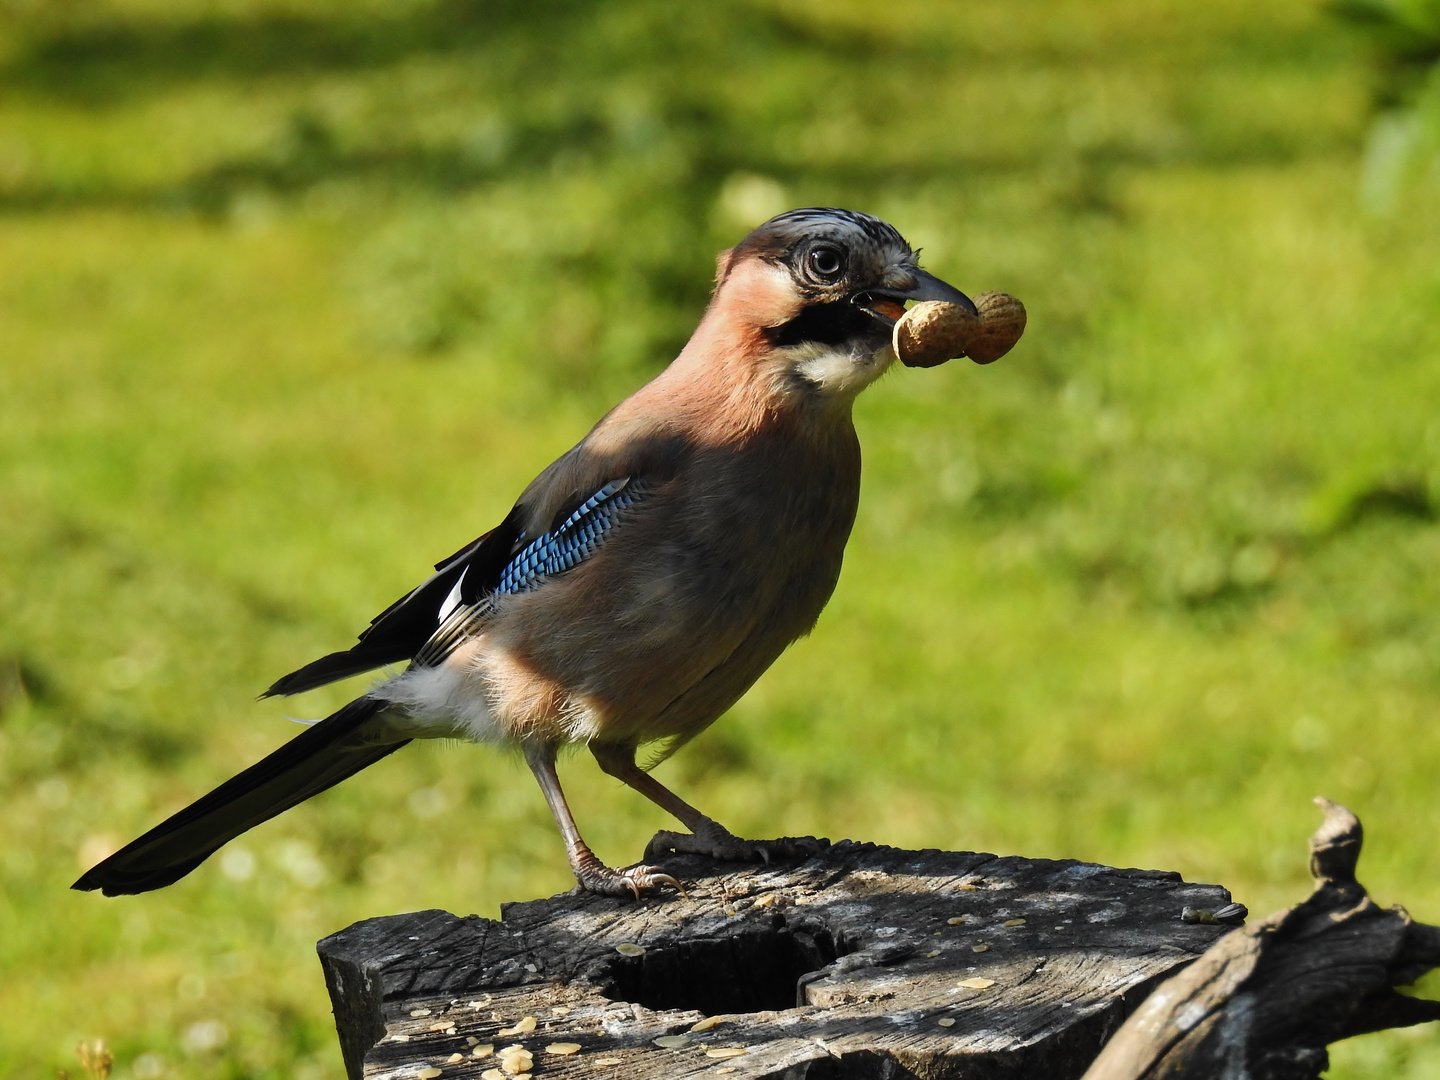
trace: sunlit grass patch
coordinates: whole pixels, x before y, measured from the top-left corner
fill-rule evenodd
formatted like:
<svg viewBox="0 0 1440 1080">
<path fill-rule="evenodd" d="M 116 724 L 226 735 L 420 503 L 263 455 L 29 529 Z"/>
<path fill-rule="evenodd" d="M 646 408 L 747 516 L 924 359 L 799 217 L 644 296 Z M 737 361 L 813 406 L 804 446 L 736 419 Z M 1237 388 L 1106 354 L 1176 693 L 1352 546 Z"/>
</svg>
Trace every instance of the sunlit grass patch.
<svg viewBox="0 0 1440 1080">
<path fill-rule="evenodd" d="M 252 699 L 272 678 L 350 638 L 441 558 L 498 521 L 527 480 L 674 353 L 703 308 L 716 250 L 785 204 L 838 203 L 885 214 L 962 288 L 1010 290 L 1031 310 L 1028 336 L 1000 365 L 896 372 L 862 398 L 856 418 L 867 453 L 863 504 L 838 594 L 820 624 L 718 725 L 660 770 L 695 802 L 743 834 L 805 833 L 1171 868 L 1230 887 L 1258 913 L 1291 903 L 1308 889 L 1304 846 L 1319 791 L 1354 807 L 1370 835 L 1360 874 L 1377 898 L 1440 920 L 1436 833 L 1439 499 L 1437 208 L 1417 205 L 1403 221 L 1364 218 L 1355 199 L 1367 93 L 1359 54 L 1307 4 L 1064 3 L 901 8 L 880 21 L 866 5 L 573 6 L 357 5 L 133 2 L 50 7 L 0 23 L 0 541 L 0 926 L 0 1072 L 75 1071 L 75 1042 L 105 1038 L 120 1076 L 340 1076 L 332 1023 L 311 949 L 316 938 L 367 915 L 436 906 L 495 915 L 501 902 L 569 888 L 562 848 L 533 782 L 516 760 L 486 748 L 416 746 L 238 841 L 171 890 L 112 902 L 66 889 L 82 868 L 293 734 L 285 715 L 322 716 L 365 680 L 279 704 Z M 604 859 L 634 859 L 662 817 L 578 755 L 561 766 L 583 828 Z M 1339 1047 L 1335 1076 L 1429 1076 L 1440 1054 L 1425 1030 Z"/>
</svg>

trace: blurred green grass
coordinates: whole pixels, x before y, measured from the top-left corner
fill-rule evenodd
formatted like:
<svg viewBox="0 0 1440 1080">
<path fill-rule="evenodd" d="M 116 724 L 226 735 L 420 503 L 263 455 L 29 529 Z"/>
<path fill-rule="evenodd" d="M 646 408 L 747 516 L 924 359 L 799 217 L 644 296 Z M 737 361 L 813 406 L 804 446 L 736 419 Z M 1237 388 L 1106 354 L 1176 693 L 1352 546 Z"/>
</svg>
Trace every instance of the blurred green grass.
<svg viewBox="0 0 1440 1080">
<path fill-rule="evenodd" d="M 1416 194 L 1391 218 L 1365 218 L 1355 196 L 1371 86 L 1366 56 L 1308 0 L 1033 0 L 939 5 L 752 1 L 715 4 L 296 0 L 11 0 L 0 12 L 0 670 L 0 1073 L 40 1077 L 73 1066 L 76 1039 L 108 1039 L 123 1077 L 339 1077 L 342 1071 L 312 942 L 360 917 L 433 906 L 494 916 L 500 902 L 569 887 L 560 842 L 523 767 L 485 748 L 416 747 L 245 837 L 173 889 L 114 902 L 66 891 L 78 870 L 293 734 L 280 714 L 321 715 L 353 686 L 283 705 L 252 700 L 273 677 L 345 642 L 432 563 L 500 518 L 527 479 L 683 344 L 706 299 L 713 254 L 776 209 L 830 203 L 880 213 L 926 250 L 927 265 L 964 288 L 1013 291 L 1032 312 L 1028 338 L 1000 365 L 897 372 L 861 399 L 857 419 L 868 458 L 863 503 L 841 587 L 817 630 L 663 775 L 742 834 L 806 833 L 1161 867 L 1225 885 L 1261 913 L 1306 893 L 1305 846 L 1317 792 L 1352 805 L 1370 830 L 1362 876 L 1378 898 L 1440 922 L 1440 738 L 1440 524 L 1440 208 Z M 565 771 L 583 827 L 604 858 L 633 860 L 662 817 L 579 760 Z M 1425 1028 L 1338 1046 L 1333 1077 L 1440 1077 L 1440 1038 Z"/>
</svg>

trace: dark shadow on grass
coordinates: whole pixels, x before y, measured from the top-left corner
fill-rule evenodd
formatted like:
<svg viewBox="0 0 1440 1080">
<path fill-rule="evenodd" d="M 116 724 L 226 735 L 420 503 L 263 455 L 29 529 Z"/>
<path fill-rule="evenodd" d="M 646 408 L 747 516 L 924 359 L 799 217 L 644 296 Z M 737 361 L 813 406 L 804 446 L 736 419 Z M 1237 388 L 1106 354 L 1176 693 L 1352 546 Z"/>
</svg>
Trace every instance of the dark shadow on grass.
<svg viewBox="0 0 1440 1080">
<path fill-rule="evenodd" d="M 0 191 L 0 214 L 99 209 L 173 211 L 217 217 L 227 214 L 238 198 L 258 193 L 284 198 L 296 197 L 327 183 L 357 183 L 378 194 L 414 192 L 446 197 L 531 175 L 545 179 L 575 160 L 597 167 L 624 166 L 624 158 L 634 153 L 599 115 L 578 111 L 541 124 L 515 125 L 501 159 L 459 144 L 420 145 L 410 142 L 359 148 L 343 147 L 323 119 L 304 111 L 293 115 L 286 137 L 266 152 L 226 161 L 173 183 L 154 185 L 23 185 Z M 702 107 L 684 107 L 664 117 L 665 137 L 672 149 L 672 169 L 664 178 L 663 198 L 688 200 L 701 221 L 725 178 L 741 171 L 757 171 L 797 188 L 818 182 L 846 189 L 862 200 L 876 193 L 915 186 L 954 175 L 1007 175 L 1015 166 L 960 156 L 906 167 L 887 162 L 859 162 L 817 170 L 800 169 L 780 155 L 757 151 L 739 119 Z"/>
<path fill-rule="evenodd" d="M 896 48 L 882 39 L 838 27 L 812 24 L 743 4 L 720 5 L 703 12 L 663 4 L 629 3 L 636 32 L 628 42 L 596 32 L 604 8 L 578 0 L 440 0 L 393 15 L 345 14 L 324 18 L 272 14 L 248 18 L 205 17 L 196 19 L 106 19 L 71 25 L 13 22 L 26 42 L 0 73 L 0 88 L 96 106 L 164 91 L 179 83 L 210 79 L 248 81 L 266 77 L 352 71 L 391 65 L 411 57 L 471 53 L 534 81 L 562 77 L 574 70 L 558 61 L 584 59 L 613 74 L 679 59 L 674 47 L 684 42 L 710 45 L 702 64 L 726 58 L 742 64 L 769 50 L 814 50 L 836 63 L 854 59 L 882 60 Z"/>
<path fill-rule="evenodd" d="M 475 72 L 474 93 L 489 112 L 505 116 L 498 146 L 456 139 L 424 142 L 411 136 L 340 135 L 315 111 L 296 110 L 284 135 L 268 148 L 159 185 L 23 182 L 0 192 L 0 214 L 95 208 L 174 210 L 218 215 L 244 194 L 298 195 L 331 180 L 444 195 L 535 172 L 565 170 L 567 162 L 620 163 L 647 150 L 617 119 L 601 91 L 621 79 L 645 88 L 658 111 L 640 142 L 662 143 L 685 163 L 680 176 L 666 177 L 669 198 L 681 187 L 709 201 L 724 178 L 738 169 L 763 170 L 785 182 L 796 178 L 785 147 L 757 153 L 754 122 L 726 105 L 713 84 L 740 67 L 765 67 L 769 56 L 789 65 L 806 54 L 814 63 L 885 62 L 885 48 L 854 34 L 818 30 L 745 5 L 724 5 L 698 12 L 642 3 L 618 5 L 645 34 L 627 40 L 601 25 L 600 8 L 573 0 L 479 2 L 475 0 L 440 0 L 399 16 L 343 15 L 328 19 L 273 15 L 250 19 L 118 20 L 51 29 L 17 23 L 23 45 L 0 71 L 0 90 L 102 110 L 203 82 L 254 85 L 270 78 L 390 68 L 410 59 L 454 55 Z M 895 170 L 860 169 L 874 184 L 897 180 Z M 559 93 L 559 105 L 538 105 Z"/>
<path fill-rule="evenodd" d="M 1433 523 L 1437 518 L 1437 510 L 1430 493 L 1428 484 L 1422 478 L 1399 478 L 1377 483 L 1360 490 L 1350 498 L 1335 523 L 1334 531 L 1338 532 L 1354 527 L 1373 518 L 1406 520 L 1422 523 Z"/>
<path fill-rule="evenodd" d="M 392 64 L 412 55 L 454 53 L 482 47 L 501 48 L 523 44 L 530 48 L 552 38 L 534 32 L 538 24 L 555 23 L 569 34 L 583 33 L 595 10 L 579 0 L 444 0 L 397 16 L 349 15 L 320 19 L 291 15 L 268 15 L 245 19 L 212 16 L 189 20 L 136 19 L 95 21 L 87 25 L 32 31 L 28 45 L 0 74 L 0 87 L 84 104 L 105 105 L 136 96 L 164 91 L 178 83 L 207 79 L 248 80 L 270 76 L 353 70 Z M 525 41 L 506 41 L 519 35 Z"/>
<path fill-rule="evenodd" d="M 866 88 L 850 100 L 858 118 L 872 125 L 924 105 L 926 87 L 950 77 L 964 61 L 947 48 L 944 34 L 919 42 L 784 15 L 742 2 L 694 8 L 649 0 L 621 0 L 603 7 L 574 0 L 433 0 L 394 14 L 340 12 L 325 18 L 276 13 L 250 17 L 60 19 L 40 16 L 9 21 L 20 45 L 0 71 L 0 93 L 50 100 L 97 111 L 204 83 L 248 87 L 272 80 L 382 71 L 412 61 L 450 57 L 474 77 L 468 89 L 489 116 L 503 115 L 504 134 L 495 145 L 363 131 L 336 132 L 318 111 L 298 111 L 275 145 L 154 186 L 116 184 L 102 179 L 59 184 L 40 178 L 0 190 L 0 214 L 93 209 L 171 210 L 219 217 L 246 195 L 297 196 L 327 182 L 358 183 L 372 190 L 452 195 L 500 180 L 565 170 L 569 161 L 624 165 L 660 144 L 676 167 L 657 180 L 656 198 L 692 198 L 703 215 L 726 177 L 740 171 L 761 172 L 793 188 L 831 189 L 858 205 L 877 195 L 937 183 L 992 183 L 1028 173 L 1048 179 L 1053 203 L 1069 214 L 1123 219 L 1118 175 L 1175 161 L 1174 152 L 1123 142 L 1082 151 L 1056 146 L 1036 154 L 980 150 L 964 143 L 891 144 L 881 156 L 827 147 L 813 163 L 776 132 L 806 130 L 838 85 Z M 1306 151 L 1260 142 L 1251 147 L 1193 145 L 1180 156 L 1213 164 L 1272 162 Z M 642 88 L 654 111 L 646 134 L 627 131 L 607 97 L 612 88 Z M 748 73 L 766 90 L 745 108 L 724 88 Z M 1085 67 L 1085 56 L 1049 59 Z"/>
</svg>

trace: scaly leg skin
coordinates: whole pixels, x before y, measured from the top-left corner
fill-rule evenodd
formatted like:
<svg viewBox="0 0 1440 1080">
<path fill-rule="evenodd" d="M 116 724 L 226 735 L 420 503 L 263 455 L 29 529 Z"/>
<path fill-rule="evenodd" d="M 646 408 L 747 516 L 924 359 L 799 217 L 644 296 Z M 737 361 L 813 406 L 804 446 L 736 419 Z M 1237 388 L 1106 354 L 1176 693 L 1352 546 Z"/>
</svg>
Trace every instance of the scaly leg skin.
<svg viewBox="0 0 1440 1080">
<path fill-rule="evenodd" d="M 602 770 L 620 780 L 674 816 L 691 831 L 687 834 L 669 831 L 659 831 L 646 847 L 645 860 L 654 859 L 666 853 L 707 855 L 718 860 L 747 862 L 761 860 L 769 865 L 772 855 L 783 858 L 814 855 L 822 849 L 822 844 L 810 838 L 787 838 L 763 841 L 748 841 L 737 837 L 715 821 L 688 804 L 634 763 L 634 748 L 622 745 L 592 742 L 590 748 Z"/>
<path fill-rule="evenodd" d="M 580 836 L 560 785 L 555 768 L 556 746 L 539 740 L 526 740 L 524 747 L 525 758 L 544 795 L 564 841 L 571 866 L 580 887 L 586 891 L 608 896 L 640 898 L 643 894 L 654 891 L 665 885 L 671 885 L 684 896 L 684 890 L 678 880 L 657 867 L 641 865 L 618 871 L 608 867 L 596 857 Z"/>
</svg>

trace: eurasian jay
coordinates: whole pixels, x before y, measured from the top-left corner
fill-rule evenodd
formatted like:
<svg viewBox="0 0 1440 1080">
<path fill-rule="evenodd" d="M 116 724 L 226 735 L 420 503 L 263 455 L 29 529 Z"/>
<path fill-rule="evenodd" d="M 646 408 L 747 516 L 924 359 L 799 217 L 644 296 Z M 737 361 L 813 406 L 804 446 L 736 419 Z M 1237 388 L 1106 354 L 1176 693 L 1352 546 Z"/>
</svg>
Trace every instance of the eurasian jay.
<svg viewBox="0 0 1440 1080">
<path fill-rule="evenodd" d="M 735 703 L 791 642 L 810 632 L 835 587 L 858 504 L 861 458 L 851 410 L 856 396 L 892 366 L 891 332 L 907 300 L 943 300 L 975 310 L 968 297 L 918 267 L 917 255 L 892 226 L 865 214 L 835 209 L 800 209 L 774 217 L 719 257 L 717 287 L 694 336 L 668 368 L 604 416 L 580 442 L 536 477 L 501 524 L 437 565 L 437 573 L 375 618 L 352 648 L 323 657 L 276 681 L 265 695 L 292 695 L 386 665 L 409 665 L 86 872 L 73 888 L 132 895 L 176 882 L 231 839 L 376 762 L 416 738 L 458 738 L 520 747 L 554 815 L 579 886 L 598 893 L 635 896 L 678 881 L 653 865 L 611 870 L 591 852 L 576 827 L 554 769 L 559 748 L 583 742 L 602 769 L 674 815 L 690 833 L 661 833 L 659 848 L 740 860 L 769 857 L 766 843 L 742 841 L 660 784 L 635 762 L 638 746 L 657 743 L 662 759 L 701 732 Z"/>
</svg>

